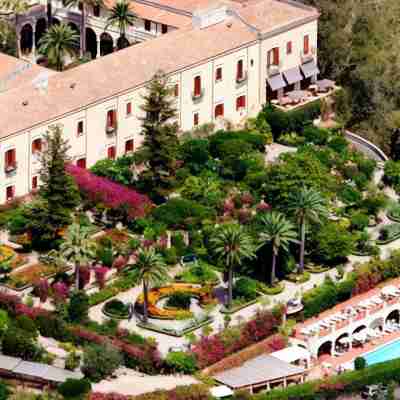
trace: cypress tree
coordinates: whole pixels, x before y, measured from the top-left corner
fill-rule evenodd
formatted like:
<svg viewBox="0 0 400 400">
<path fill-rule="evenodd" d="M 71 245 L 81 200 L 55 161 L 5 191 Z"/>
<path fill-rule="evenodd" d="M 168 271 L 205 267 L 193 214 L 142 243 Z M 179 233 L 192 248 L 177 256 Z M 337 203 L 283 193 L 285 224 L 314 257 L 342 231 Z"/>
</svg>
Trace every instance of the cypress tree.
<svg viewBox="0 0 400 400">
<path fill-rule="evenodd" d="M 139 183 L 143 189 L 151 195 L 155 201 L 161 201 L 170 192 L 174 185 L 175 181 L 175 172 L 177 168 L 177 164 L 176 160 L 178 148 L 178 143 L 177 132 L 178 128 L 177 123 L 173 121 L 176 116 L 176 110 L 173 103 L 171 89 L 168 85 L 168 80 L 162 72 L 157 72 L 147 87 L 147 92 L 143 97 L 144 103 L 141 108 L 145 112 L 145 116 L 142 120 L 142 135 L 144 135 L 143 152 L 147 168 L 140 174 Z"/>
</svg>

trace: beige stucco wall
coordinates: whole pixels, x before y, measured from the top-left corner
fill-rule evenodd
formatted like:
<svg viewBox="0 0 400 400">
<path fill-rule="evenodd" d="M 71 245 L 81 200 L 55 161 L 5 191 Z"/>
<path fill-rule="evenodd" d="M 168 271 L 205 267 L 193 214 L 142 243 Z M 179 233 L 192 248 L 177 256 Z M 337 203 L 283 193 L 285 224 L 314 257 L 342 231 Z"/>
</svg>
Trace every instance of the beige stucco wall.
<svg viewBox="0 0 400 400">
<path fill-rule="evenodd" d="M 280 46 L 281 71 L 285 70 L 301 64 L 301 53 L 304 35 L 310 34 L 310 48 L 317 48 L 317 20 L 249 45 L 196 66 L 170 75 L 170 85 L 179 84 L 179 96 L 176 100 L 181 129 L 186 130 L 193 128 L 193 112 L 199 112 L 199 124 L 214 121 L 214 108 L 219 102 L 224 102 L 224 117 L 236 124 L 247 116 L 256 114 L 265 102 L 267 51 L 276 46 Z M 142 87 L 129 90 L 119 96 L 86 107 L 76 112 L 23 133 L 0 141 L 0 204 L 6 201 L 5 187 L 15 184 L 15 195 L 20 196 L 30 192 L 32 179 L 39 165 L 31 159 L 31 141 L 45 132 L 49 124 L 58 123 L 62 125 L 65 138 L 70 142 L 70 157 L 74 160 L 85 157 L 87 166 L 91 166 L 98 160 L 106 157 L 108 146 L 116 146 L 117 156 L 124 154 L 126 140 L 134 138 L 135 148 L 139 147 L 144 138 L 140 135 L 141 123 L 139 118 L 143 116 L 140 106 L 146 88 Z M 4 176 L 4 154 L 9 147 L 16 147 L 18 167 L 14 175 Z M 107 135 L 105 131 L 107 110 L 117 109 L 117 132 L 113 135 Z M 193 86 L 193 78 L 200 74 L 204 95 L 200 100 L 192 101 Z M 244 68 L 248 79 L 240 84 L 236 84 L 236 66 L 239 59 L 243 60 Z M 246 95 L 246 108 L 239 113 L 236 109 L 236 98 L 240 95 Z M 215 71 L 220 65 L 223 69 L 223 78 L 221 82 L 215 83 Z M 84 135 L 77 136 L 77 124 L 80 120 L 84 121 Z M 286 57 L 286 43 L 289 39 L 293 44 L 293 53 Z M 132 104 L 132 116 L 126 117 L 126 104 L 130 100 Z"/>
</svg>

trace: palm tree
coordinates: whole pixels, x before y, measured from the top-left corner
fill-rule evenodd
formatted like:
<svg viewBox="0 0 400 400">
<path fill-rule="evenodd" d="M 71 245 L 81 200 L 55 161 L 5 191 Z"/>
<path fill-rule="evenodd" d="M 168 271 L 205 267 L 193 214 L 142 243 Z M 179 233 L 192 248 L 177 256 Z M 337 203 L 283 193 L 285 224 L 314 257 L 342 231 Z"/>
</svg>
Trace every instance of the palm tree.
<svg viewBox="0 0 400 400">
<path fill-rule="evenodd" d="M 273 211 L 261 217 L 261 222 L 263 230 L 260 234 L 260 237 L 262 242 L 262 246 L 267 243 L 270 243 L 272 247 L 272 257 L 271 280 L 271 285 L 274 285 L 276 281 L 276 262 L 279 251 L 281 249 L 288 251 L 289 244 L 296 241 L 296 233 L 293 224 L 285 218 L 283 214 Z"/>
<path fill-rule="evenodd" d="M 121 49 L 128 46 L 125 44 L 128 42 L 126 38 L 126 32 L 129 27 L 133 26 L 137 16 L 131 11 L 131 7 L 130 3 L 126 0 L 119 0 L 113 7 L 110 11 L 110 15 L 107 19 L 107 23 L 105 31 L 110 25 L 118 27 L 120 33 L 120 37 L 118 40 L 118 48 Z"/>
<path fill-rule="evenodd" d="M 0 0 L 0 10 L 5 11 L 12 12 L 15 17 L 15 22 L 17 49 L 17 55 L 19 59 L 21 56 L 20 32 L 19 21 L 19 15 L 26 13 L 29 9 L 30 5 L 28 0 Z"/>
<path fill-rule="evenodd" d="M 90 232 L 87 227 L 83 227 L 76 223 L 69 226 L 64 242 L 60 245 L 60 255 L 66 260 L 75 265 L 75 284 L 76 290 L 79 290 L 79 270 L 81 265 L 88 263 L 90 259 L 94 257 L 95 250 L 95 246 L 93 242 L 90 238 Z"/>
<path fill-rule="evenodd" d="M 163 258 L 152 248 L 143 248 L 139 250 L 134 267 L 137 279 L 142 282 L 143 288 L 143 296 L 144 300 L 143 307 L 143 320 L 146 324 L 148 321 L 148 291 L 151 286 L 159 285 L 166 281 L 168 276 L 168 268 Z"/>
<path fill-rule="evenodd" d="M 210 243 L 216 255 L 228 270 L 228 308 L 230 308 L 232 304 L 233 280 L 233 273 L 234 269 L 241 265 L 245 259 L 249 259 L 255 257 L 255 246 L 251 237 L 246 233 L 241 225 L 235 224 L 227 224 L 221 226 L 210 239 Z"/>
<path fill-rule="evenodd" d="M 80 35 L 80 57 L 82 58 L 86 49 L 86 11 L 89 6 L 100 6 L 100 7 L 104 5 L 103 0 L 65 0 L 64 4 L 68 7 L 81 7 L 81 19 L 80 30 L 81 28 Z"/>
<path fill-rule="evenodd" d="M 70 27 L 64 23 L 51 26 L 49 30 L 45 34 L 39 41 L 39 52 L 47 56 L 49 62 L 55 66 L 58 71 L 62 71 L 64 66 L 64 57 L 68 55 L 73 58 L 76 54 L 76 49 L 78 42 L 78 34 Z"/>
<path fill-rule="evenodd" d="M 290 201 L 289 209 L 294 215 L 300 227 L 300 250 L 299 269 L 299 273 L 303 273 L 304 269 L 305 242 L 306 234 L 306 224 L 309 222 L 319 223 L 321 218 L 327 216 L 328 213 L 325 200 L 324 199 L 319 192 L 312 188 L 303 188 L 291 196 Z"/>
</svg>

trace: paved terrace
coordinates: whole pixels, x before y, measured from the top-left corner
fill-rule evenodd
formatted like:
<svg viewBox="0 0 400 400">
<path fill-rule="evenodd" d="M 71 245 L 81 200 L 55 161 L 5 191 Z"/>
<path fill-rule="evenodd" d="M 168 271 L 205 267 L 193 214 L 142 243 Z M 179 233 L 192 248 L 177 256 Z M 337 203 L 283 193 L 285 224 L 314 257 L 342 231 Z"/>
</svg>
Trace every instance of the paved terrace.
<svg viewBox="0 0 400 400">
<path fill-rule="evenodd" d="M 366 339 L 360 339 L 358 334 L 363 330 L 369 333 L 372 340 L 368 345 L 368 349 L 372 348 L 379 344 L 386 343 L 396 337 L 400 337 L 400 333 L 390 329 L 387 325 L 388 316 L 400 313 L 400 278 L 396 278 L 365 293 L 354 297 L 326 311 L 315 317 L 296 325 L 292 341 L 296 343 L 305 345 L 315 358 L 328 353 L 333 364 L 338 365 L 351 360 L 358 355 L 367 352 L 366 347 L 361 349 L 352 349 L 353 338 L 359 342 L 364 343 Z M 350 351 L 335 358 L 335 348 L 343 338 L 348 342 Z M 378 334 L 377 327 L 383 332 Z"/>
</svg>

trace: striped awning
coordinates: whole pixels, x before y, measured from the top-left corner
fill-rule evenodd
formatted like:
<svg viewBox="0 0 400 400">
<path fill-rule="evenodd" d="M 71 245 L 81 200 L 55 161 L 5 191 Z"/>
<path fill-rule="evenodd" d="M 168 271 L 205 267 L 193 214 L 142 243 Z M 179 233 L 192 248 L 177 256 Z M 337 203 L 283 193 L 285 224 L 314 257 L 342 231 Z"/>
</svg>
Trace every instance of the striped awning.
<svg viewBox="0 0 400 400">
<path fill-rule="evenodd" d="M 305 78 L 307 78 L 318 75 L 320 71 L 319 70 L 314 60 L 312 60 L 300 66 L 300 67 L 303 74 Z"/>
<path fill-rule="evenodd" d="M 283 72 L 284 77 L 288 84 L 290 85 L 301 81 L 303 78 L 300 71 L 299 67 L 296 67 L 292 68 Z"/>
</svg>

